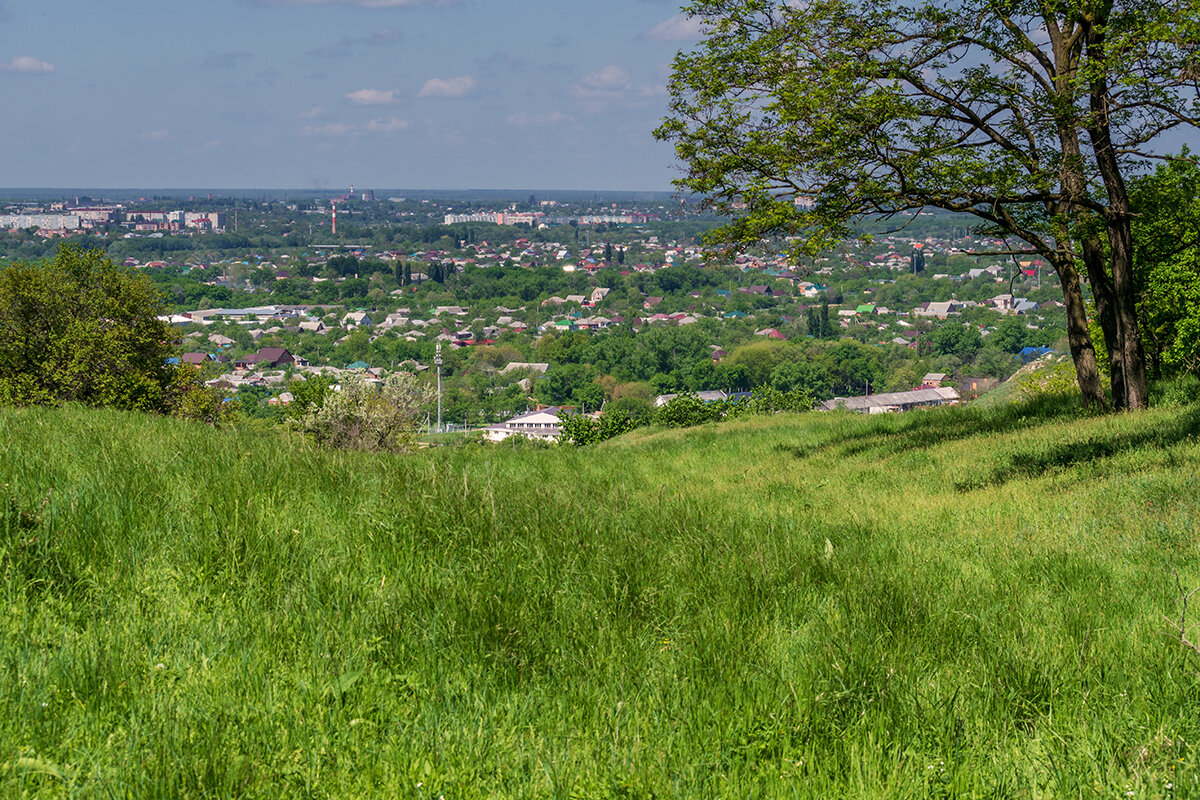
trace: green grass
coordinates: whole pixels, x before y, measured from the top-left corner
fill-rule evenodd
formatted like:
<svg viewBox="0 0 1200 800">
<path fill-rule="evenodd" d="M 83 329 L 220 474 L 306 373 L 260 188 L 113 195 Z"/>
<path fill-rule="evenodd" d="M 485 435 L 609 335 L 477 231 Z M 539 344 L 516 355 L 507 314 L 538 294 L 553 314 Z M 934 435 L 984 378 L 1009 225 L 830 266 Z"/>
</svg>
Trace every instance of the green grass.
<svg viewBox="0 0 1200 800">
<path fill-rule="evenodd" d="M 107 797 L 660 797 L 1183 797 L 1200 795 L 1200 657 L 1170 637 L 1181 593 L 1200 585 L 1199 407 L 1188 406 L 1133 415 L 1082 418 L 1065 407 L 1013 406 L 987 411 L 966 407 L 875 418 L 826 413 L 751 420 L 682 431 L 639 431 L 596 448 L 541 450 L 461 446 L 392 457 L 318 451 L 261 430 L 220 431 L 160 418 L 77 409 L 5 411 L 0 421 L 0 795 Z"/>
</svg>

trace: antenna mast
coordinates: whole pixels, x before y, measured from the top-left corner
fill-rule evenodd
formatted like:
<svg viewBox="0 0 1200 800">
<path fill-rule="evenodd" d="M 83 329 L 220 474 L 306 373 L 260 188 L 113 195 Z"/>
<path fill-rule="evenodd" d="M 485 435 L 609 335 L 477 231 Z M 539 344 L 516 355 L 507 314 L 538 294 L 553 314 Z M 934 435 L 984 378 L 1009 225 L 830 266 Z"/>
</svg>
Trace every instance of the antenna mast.
<svg viewBox="0 0 1200 800">
<path fill-rule="evenodd" d="M 437 432 L 442 433 L 442 373 L 443 359 L 441 353 L 441 343 L 436 344 L 435 358 L 434 360 L 437 370 Z"/>
</svg>

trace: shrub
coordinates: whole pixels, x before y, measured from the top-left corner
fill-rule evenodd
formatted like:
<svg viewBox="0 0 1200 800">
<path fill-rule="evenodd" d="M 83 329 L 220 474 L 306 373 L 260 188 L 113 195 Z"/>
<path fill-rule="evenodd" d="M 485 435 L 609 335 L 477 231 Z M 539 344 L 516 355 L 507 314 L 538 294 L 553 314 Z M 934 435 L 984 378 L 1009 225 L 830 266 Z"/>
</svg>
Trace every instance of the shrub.
<svg viewBox="0 0 1200 800">
<path fill-rule="evenodd" d="M 677 428 L 688 427 L 722 419 L 724 415 L 724 403 L 706 402 L 693 393 L 687 392 L 676 396 L 657 409 L 654 414 L 654 422 L 663 426 Z"/>
<path fill-rule="evenodd" d="M 634 429 L 637 425 L 627 416 L 617 413 L 604 412 L 597 419 L 587 415 L 562 411 L 560 415 L 561 433 L 558 440 L 560 444 L 579 446 L 593 444 L 613 438 Z"/>
<path fill-rule="evenodd" d="M 1077 394 L 1078 384 L 1073 363 L 1067 358 L 1047 359 L 1043 366 L 1018 377 L 1019 399 L 1028 400 L 1045 396 L 1057 396 Z"/>
<path fill-rule="evenodd" d="M 202 422 L 215 426 L 229 420 L 232 414 L 232 410 L 223 390 L 205 385 L 199 372 L 188 364 L 174 367 L 171 380 L 166 389 L 165 400 L 173 416 L 183 419 Z"/>
<path fill-rule="evenodd" d="M 390 375 L 379 388 L 360 377 L 355 377 L 342 384 L 339 391 L 329 392 L 321 405 L 311 407 L 300 424 L 302 431 L 320 444 L 334 448 L 394 452 L 409 450 L 414 446 L 416 434 L 427 420 L 427 415 L 422 409 L 433 397 L 429 388 L 418 383 L 414 376 L 403 373 Z"/>
</svg>

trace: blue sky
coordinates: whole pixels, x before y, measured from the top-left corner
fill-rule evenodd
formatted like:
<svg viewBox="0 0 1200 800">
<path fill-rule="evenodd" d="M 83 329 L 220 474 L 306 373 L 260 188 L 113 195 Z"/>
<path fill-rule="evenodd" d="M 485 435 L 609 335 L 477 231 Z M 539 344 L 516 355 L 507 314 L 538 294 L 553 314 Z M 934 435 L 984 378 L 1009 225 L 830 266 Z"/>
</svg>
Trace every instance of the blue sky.
<svg viewBox="0 0 1200 800">
<path fill-rule="evenodd" d="M 668 190 L 674 173 L 671 147 L 652 140 L 651 132 L 666 109 L 665 85 L 672 56 L 699 38 L 671 0 L 212 0 L 185 3 L 148 0 L 0 0 L 0 95 L 5 123 L 0 126 L 0 186 L 76 187 L 341 188 L 483 188 Z"/>
</svg>

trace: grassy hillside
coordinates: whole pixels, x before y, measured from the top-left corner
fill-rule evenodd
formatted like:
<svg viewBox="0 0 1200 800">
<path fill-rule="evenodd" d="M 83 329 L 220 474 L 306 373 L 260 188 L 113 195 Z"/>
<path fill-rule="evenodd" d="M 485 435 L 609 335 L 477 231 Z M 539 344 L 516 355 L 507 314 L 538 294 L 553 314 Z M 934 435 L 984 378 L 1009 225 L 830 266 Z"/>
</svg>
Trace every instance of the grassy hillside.
<svg viewBox="0 0 1200 800">
<path fill-rule="evenodd" d="M 1200 656 L 1170 637 L 1182 594 L 1200 585 L 1199 408 L 1193 406 L 1122 417 L 1077 418 L 1060 408 L 951 409 L 879 418 L 809 414 L 671 432 L 642 431 L 597 448 L 575 450 L 441 449 L 404 457 L 322 452 L 255 430 L 225 432 L 164 419 L 75 409 L 7 411 L 0 420 L 0 795 L 127 797 L 661 797 L 1194 796 L 1200 793 Z"/>
</svg>

